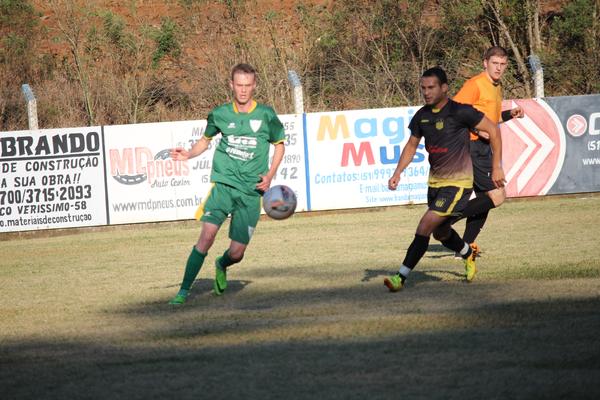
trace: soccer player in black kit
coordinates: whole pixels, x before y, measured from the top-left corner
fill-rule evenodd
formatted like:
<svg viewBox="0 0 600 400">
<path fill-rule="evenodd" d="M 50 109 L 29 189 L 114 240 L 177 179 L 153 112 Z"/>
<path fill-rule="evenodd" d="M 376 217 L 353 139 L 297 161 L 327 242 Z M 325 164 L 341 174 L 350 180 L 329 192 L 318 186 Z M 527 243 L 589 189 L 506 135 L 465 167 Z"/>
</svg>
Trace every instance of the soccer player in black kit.
<svg viewBox="0 0 600 400">
<path fill-rule="evenodd" d="M 403 287 L 406 279 L 427 250 L 431 234 L 446 247 L 460 254 L 465 262 L 466 282 L 471 282 L 475 276 L 476 268 L 472 248 L 451 228 L 452 217 L 459 216 L 470 198 L 473 188 L 473 170 L 470 152 L 470 140 L 469 131 L 480 132 L 487 132 L 493 153 L 492 179 L 498 187 L 504 186 L 505 179 L 501 164 L 501 140 L 499 128 L 472 106 L 457 103 L 448 98 L 448 83 L 446 73 L 440 67 L 433 67 L 424 72 L 420 80 L 420 87 L 425 103 L 413 117 L 409 125 L 412 134 L 402 152 L 394 173 L 388 183 L 389 190 L 395 190 L 399 184 L 402 172 L 412 161 L 421 138 L 425 138 L 425 147 L 429 154 L 430 172 L 428 182 L 428 208 L 418 224 L 415 236 L 407 251 L 405 258 L 397 274 L 384 279 L 384 283 L 390 291 L 398 291 Z"/>
</svg>

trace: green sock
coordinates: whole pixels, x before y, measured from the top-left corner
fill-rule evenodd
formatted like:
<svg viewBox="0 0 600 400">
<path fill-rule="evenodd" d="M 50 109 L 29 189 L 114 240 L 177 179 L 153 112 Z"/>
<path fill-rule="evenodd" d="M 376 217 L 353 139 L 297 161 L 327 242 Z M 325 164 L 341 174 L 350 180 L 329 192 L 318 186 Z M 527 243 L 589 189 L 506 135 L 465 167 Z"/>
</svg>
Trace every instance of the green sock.
<svg viewBox="0 0 600 400">
<path fill-rule="evenodd" d="M 181 289 L 184 290 L 189 291 L 200 270 L 201 267 L 207 254 L 200 253 L 194 246 L 189 256 L 187 261 L 183 280 L 181 285 Z"/>
<path fill-rule="evenodd" d="M 229 250 L 226 250 L 223 254 L 219 261 L 219 265 L 220 263 L 221 267 L 226 268 L 231 265 L 232 265 L 236 262 L 232 260 L 229 254 Z"/>
</svg>

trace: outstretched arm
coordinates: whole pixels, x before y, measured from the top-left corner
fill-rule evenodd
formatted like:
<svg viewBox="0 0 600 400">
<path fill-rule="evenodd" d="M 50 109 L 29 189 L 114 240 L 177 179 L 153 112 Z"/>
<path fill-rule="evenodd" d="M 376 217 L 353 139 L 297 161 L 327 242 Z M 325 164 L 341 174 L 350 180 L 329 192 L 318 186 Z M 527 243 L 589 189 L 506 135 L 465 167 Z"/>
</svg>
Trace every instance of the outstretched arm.
<svg viewBox="0 0 600 400">
<path fill-rule="evenodd" d="M 173 160 L 184 161 L 198 156 L 204 152 L 208 147 L 210 143 L 210 139 L 204 136 L 195 143 L 189 151 L 181 147 L 174 148 L 170 150 L 170 155 Z"/>
<path fill-rule="evenodd" d="M 413 159 L 420 141 L 418 137 L 411 135 L 406 145 L 403 149 L 399 160 L 396 168 L 392 176 L 388 182 L 388 188 L 395 191 L 400 181 L 400 177 L 405 168 L 411 163 Z"/>
</svg>

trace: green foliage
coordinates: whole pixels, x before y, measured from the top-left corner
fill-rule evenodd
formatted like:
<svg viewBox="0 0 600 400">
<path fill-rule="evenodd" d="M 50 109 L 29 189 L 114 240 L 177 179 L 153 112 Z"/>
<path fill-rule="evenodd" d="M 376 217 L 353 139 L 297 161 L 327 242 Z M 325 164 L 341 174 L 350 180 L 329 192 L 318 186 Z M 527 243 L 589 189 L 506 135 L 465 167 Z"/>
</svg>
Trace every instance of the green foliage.
<svg viewBox="0 0 600 400">
<path fill-rule="evenodd" d="M 4 31 L 6 28 L 13 29 L 23 30 L 27 31 L 37 25 L 37 21 L 35 18 L 35 10 L 28 0 L 0 0 L 0 31 Z"/>
<path fill-rule="evenodd" d="M 37 17 L 34 9 L 27 0 L 0 0 L 0 63 L 10 63 L 16 60 L 16 58 L 23 58 L 31 50 L 33 37 L 35 37 L 35 29 L 37 25 Z"/>
<path fill-rule="evenodd" d="M 597 18 L 600 13 L 600 4 L 591 0 L 575 0 L 566 5 L 559 16 L 557 16 L 550 27 L 550 36 L 552 45 L 547 48 L 543 55 L 542 61 L 546 67 L 545 72 L 546 79 L 552 91 L 558 95 L 576 93 L 596 93 L 600 92 L 600 47 L 600 23 Z"/>
<path fill-rule="evenodd" d="M 54 126 L 85 124 L 80 99 L 69 100 L 65 93 L 79 94 L 78 79 L 83 79 L 90 96 L 90 106 L 96 109 L 99 123 L 149 121 L 189 117 L 191 109 L 203 114 L 230 94 L 223 79 L 232 65 L 242 60 L 252 63 L 261 71 L 258 99 L 275 105 L 280 112 L 291 112 L 290 94 L 285 76 L 288 69 L 298 70 L 303 80 L 306 111 L 317 111 L 414 105 L 422 102 L 417 83 L 421 72 L 432 65 L 443 65 L 450 78 L 451 92 L 455 92 L 465 79 L 481 70 L 481 54 L 489 45 L 499 44 L 509 49 L 510 66 L 503 80 L 506 98 L 527 97 L 531 82 L 523 63 L 517 64 L 516 48 L 524 61 L 534 48 L 543 61 L 547 96 L 600 93 L 600 3 L 596 0 L 578 0 L 547 3 L 536 0 L 338 0 L 334 3 L 294 0 L 292 14 L 287 14 L 286 7 L 268 8 L 255 6 L 257 0 L 168 0 L 169 12 L 156 26 L 135 10 L 145 1 L 125 0 L 119 8 L 110 2 L 110 11 L 98 11 L 89 1 L 35 2 L 31 0 L 0 0 L 0 107 L 2 128 L 23 128 L 2 121 L 19 121 L 18 107 L 7 103 L 20 98 L 18 82 L 42 83 L 49 98 L 39 102 L 40 117 L 49 116 Z M 58 41 L 62 27 L 75 39 L 82 75 L 77 76 L 68 40 Z M 174 76 L 171 71 L 163 75 L 164 59 L 176 60 L 182 66 Z M 51 109 L 44 111 L 44 104 L 50 104 L 72 117 L 61 122 Z M 52 17 L 42 24 L 33 3 L 52 13 Z M 533 16 L 541 4 L 538 35 L 532 35 Z M 197 36 L 203 41 L 208 37 L 219 44 L 197 42 Z"/>
<path fill-rule="evenodd" d="M 441 24 L 444 28 L 444 33 L 440 37 L 444 51 L 457 58 L 466 56 L 468 52 L 475 50 L 478 56 L 482 53 L 479 48 L 481 44 L 481 38 L 478 34 L 480 21 L 484 18 L 484 11 L 480 0 L 455 0 L 451 1 L 446 1 L 442 3 Z"/>
<path fill-rule="evenodd" d="M 4 50 L 0 52 L 0 62 L 8 62 L 11 60 L 7 57 L 22 57 L 29 49 L 29 43 L 26 37 L 22 36 L 16 34 L 12 32 L 2 38 L 2 42 Z"/>
<path fill-rule="evenodd" d="M 555 37 L 559 39 L 558 43 L 560 47 L 573 51 L 584 50 L 586 42 L 590 40 L 590 29 L 593 25 L 594 21 L 594 2 L 591 0 L 574 0 L 565 6 L 562 15 L 558 17 L 552 26 L 552 31 Z"/>
<path fill-rule="evenodd" d="M 117 52 L 121 55 L 124 56 L 128 55 L 135 51 L 138 46 L 140 46 L 139 39 L 136 39 L 134 33 L 127 31 L 125 22 L 122 16 L 115 15 L 111 12 L 102 13 L 103 35 L 108 44 Z"/>
<path fill-rule="evenodd" d="M 124 25 L 125 25 L 124 20 L 120 17 L 116 16 L 111 12 L 106 12 L 103 16 L 103 23 L 105 34 L 110 42 L 117 47 L 123 47 L 125 42 Z"/>
<path fill-rule="evenodd" d="M 277 12 L 273 10 L 269 10 L 265 15 L 264 17 L 267 22 L 271 22 L 275 20 L 277 17 Z"/>
<path fill-rule="evenodd" d="M 156 43 L 156 49 L 152 58 L 154 67 L 156 67 L 163 58 L 168 55 L 175 57 L 179 56 L 181 52 L 181 47 L 178 36 L 179 29 L 175 21 L 167 17 L 162 19 L 160 29 L 154 32 L 154 39 Z"/>
<path fill-rule="evenodd" d="M 186 8 L 189 8 L 195 5 L 201 5 L 205 3 L 206 3 L 207 0 L 178 0 L 181 5 Z"/>
</svg>

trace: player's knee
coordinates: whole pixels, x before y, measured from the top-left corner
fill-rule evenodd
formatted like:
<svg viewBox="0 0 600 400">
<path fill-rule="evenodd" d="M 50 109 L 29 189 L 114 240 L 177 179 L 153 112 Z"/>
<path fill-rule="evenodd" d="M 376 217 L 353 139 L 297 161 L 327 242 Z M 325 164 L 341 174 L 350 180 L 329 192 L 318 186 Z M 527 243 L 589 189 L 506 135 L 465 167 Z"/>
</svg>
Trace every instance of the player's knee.
<svg viewBox="0 0 600 400">
<path fill-rule="evenodd" d="M 244 255 L 244 250 L 237 250 L 239 249 L 234 250 L 230 248 L 228 252 L 229 254 L 230 259 L 235 263 L 239 263 L 243 259 Z"/>
<path fill-rule="evenodd" d="M 492 191 L 488 192 L 488 195 L 494 204 L 495 207 L 499 207 L 505 201 L 506 197 L 506 193 L 503 187 L 499 189 L 496 189 Z"/>
<path fill-rule="evenodd" d="M 432 231 L 430 229 L 423 227 L 418 226 L 416 231 L 415 233 L 420 236 L 430 237 L 432 235 Z"/>
<path fill-rule="evenodd" d="M 450 231 L 449 229 L 446 229 L 442 230 L 437 230 L 433 232 L 433 236 L 435 240 L 442 242 L 448 239 L 450 235 Z"/>
<path fill-rule="evenodd" d="M 206 240 L 206 238 L 200 238 L 197 242 L 195 246 L 198 251 L 202 253 L 206 253 L 209 251 L 212 246 L 214 242 L 214 237 L 213 240 Z"/>
</svg>

